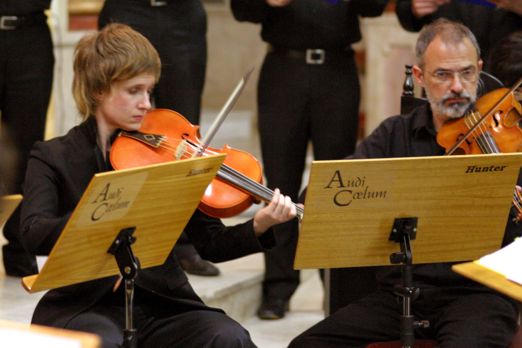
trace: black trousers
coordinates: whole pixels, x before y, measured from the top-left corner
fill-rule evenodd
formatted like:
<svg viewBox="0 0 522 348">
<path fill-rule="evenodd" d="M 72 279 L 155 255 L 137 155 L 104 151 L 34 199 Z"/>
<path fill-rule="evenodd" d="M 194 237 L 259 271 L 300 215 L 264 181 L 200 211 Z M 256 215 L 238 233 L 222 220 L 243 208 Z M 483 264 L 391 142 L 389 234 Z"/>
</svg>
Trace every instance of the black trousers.
<svg viewBox="0 0 522 348">
<path fill-rule="evenodd" d="M 182 311 L 167 300 L 136 287 L 134 313 L 134 326 L 137 331 L 137 347 L 151 347 L 160 348 L 164 347 L 209 348 L 213 347 L 248 348 L 255 347 L 247 331 L 239 324 L 222 312 L 214 310 L 202 310 Z M 123 330 L 125 326 L 125 308 L 123 302 L 123 290 L 107 295 L 101 302 L 87 311 L 80 314 L 70 321 L 66 327 L 68 329 L 94 333 L 100 336 L 102 340 L 102 348 L 114 348 L 121 347 L 123 340 Z"/>
<path fill-rule="evenodd" d="M 31 147 L 37 141 L 43 140 L 45 128 L 46 116 L 52 87 L 54 60 L 52 39 L 46 22 L 12 30 L 0 30 L 0 99 L 1 125 L 7 132 L 18 154 L 18 163 L 13 174 L 15 182 L 9 193 L 22 193 L 22 184 Z M 37 272 L 35 258 L 26 253 L 20 242 L 19 223 L 19 210 L 16 210 L 4 227 L 3 233 L 8 242 L 3 248 L 4 265 L 9 273 L 17 273 L 17 269 L 24 273 Z"/>
<path fill-rule="evenodd" d="M 358 75 L 352 52 L 345 52 L 330 59 L 327 54 L 325 65 L 311 65 L 300 59 L 271 51 L 265 58 L 260 75 L 258 90 L 258 119 L 263 163 L 268 187 L 273 188 L 280 188 L 282 192 L 296 201 L 301 186 L 308 144 L 312 141 L 314 158 L 319 160 L 344 158 L 353 152 L 356 144 L 358 128 L 358 115 L 360 96 Z M 297 221 L 275 226 L 277 246 L 265 254 L 265 276 L 263 286 L 263 296 L 289 299 L 299 284 L 299 272 L 292 269 L 297 241 Z"/>
<path fill-rule="evenodd" d="M 422 290 L 419 297 L 413 301 L 412 311 L 417 319 L 430 320 L 430 327 L 425 329 L 415 329 L 415 337 L 421 339 L 436 339 L 440 348 L 508 348 L 517 327 L 517 305 L 505 297 L 487 290 L 478 291 L 454 288 Z M 364 347 L 372 342 L 400 340 L 400 318 L 403 306 L 392 291 L 379 290 L 364 298 L 339 310 L 298 336 L 290 343 L 289 348 L 299 348 Z"/>
</svg>

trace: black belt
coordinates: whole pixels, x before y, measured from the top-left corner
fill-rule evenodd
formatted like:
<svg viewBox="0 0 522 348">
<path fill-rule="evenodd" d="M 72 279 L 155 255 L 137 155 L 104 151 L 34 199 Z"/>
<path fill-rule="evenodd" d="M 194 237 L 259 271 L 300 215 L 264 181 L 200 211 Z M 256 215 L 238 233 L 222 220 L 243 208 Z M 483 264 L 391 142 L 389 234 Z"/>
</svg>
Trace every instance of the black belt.
<svg viewBox="0 0 522 348">
<path fill-rule="evenodd" d="M 0 15 L 0 30 L 15 30 L 20 28 L 46 24 L 47 16 L 43 13 L 34 13 L 36 14 L 22 15 Z"/>
<path fill-rule="evenodd" d="M 168 4 L 173 2 L 175 0 L 131 0 L 133 1 L 143 3 L 145 3 L 151 7 L 163 7 L 168 5 Z"/>
<path fill-rule="evenodd" d="M 171 0 L 139 0 L 147 3 L 152 7 L 162 7 L 167 5 L 170 1 Z"/>
<path fill-rule="evenodd" d="M 347 56 L 353 54 L 353 50 L 349 47 L 337 50 L 315 49 L 303 49 L 301 50 L 284 48 L 279 46 L 268 45 L 268 51 L 275 54 L 286 56 L 286 57 L 304 61 L 308 64 L 317 65 L 321 65 L 326 63 L 331 60 L 339 58 L 346 59 Z"/>
</svg>

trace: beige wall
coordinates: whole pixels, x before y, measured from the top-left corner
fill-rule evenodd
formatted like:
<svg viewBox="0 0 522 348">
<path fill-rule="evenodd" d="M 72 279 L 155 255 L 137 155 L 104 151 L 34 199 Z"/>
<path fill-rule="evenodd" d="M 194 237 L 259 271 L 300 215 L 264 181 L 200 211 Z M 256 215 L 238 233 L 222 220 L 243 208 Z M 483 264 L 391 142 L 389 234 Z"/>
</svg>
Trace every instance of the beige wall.
<svg viewBox="0 0 522 348">
<path fill-rule="evenodd" d="M 207 73 L 203 98 L 203 108 L 219 110 L 243 75 L 253 68 L 253 73 L 236 105 L 236 109 L 245 109 L 255 112 L 256 88 L 259 71 L 267 46 L 260 40 L 260 25 L 244 22 L 240 23 L 234 19 L 228 6 L 208 6 L 207 7 L 208 19 L 208 30 L 207 34 L 208 48 L 208 58 Z"/>
</svg>

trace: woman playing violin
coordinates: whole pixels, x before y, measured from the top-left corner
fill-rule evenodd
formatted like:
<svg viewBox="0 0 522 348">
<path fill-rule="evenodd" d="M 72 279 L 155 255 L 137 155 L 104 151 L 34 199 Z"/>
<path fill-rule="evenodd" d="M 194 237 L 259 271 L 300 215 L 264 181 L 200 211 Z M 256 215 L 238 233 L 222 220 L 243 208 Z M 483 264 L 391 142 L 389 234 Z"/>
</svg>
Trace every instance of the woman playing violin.
<svg viewBox="0 0 522 348">
<path fill-rule="evenodd" d="M 25 182 L 24 199 L 22 210 L 22 230 L 25 246 L 34 254 L 48 254 L 52 248 L 93 174 L 112 169 L 108 159 L 112 141 L 119 129 L 130 131 L 138 130 L 147 112 L 151 107 L 150 94 L 160 74 L 160 63 L 157 53 L 145 38 L 125 25 L 113 24 L 81 40 L 75 50 L 73 92 L 79 110 L 86 120 L 72 129 L 64 136 L 36 144 L 32 150 Z M 141 270 L 136 279 L 134 322 L 138 335 L 138 347 L 254 347 L 248 332 L 219 309 L 207 307 L 194 292 L 175 257 L 170 255 L 162 266 Z M 95 333 L 101 336 L 104 347 L 120 347 L 125 320 L 124 293 L 115 276 L 49 291 L 35 308 L 32 323 Z M 202 256 L 216 262 L 229 260 L 272 247 L 274 242 L 271 226 L 295 218 L 295 207 L 288 197 L 282 195 L 276 190 L 270 203 L 256 213 L 253 219 L 240 225 L 225 227 L 219 219 L 210 217 L 197 210 L 188 223 L 185 230 Z"/>
</svg>

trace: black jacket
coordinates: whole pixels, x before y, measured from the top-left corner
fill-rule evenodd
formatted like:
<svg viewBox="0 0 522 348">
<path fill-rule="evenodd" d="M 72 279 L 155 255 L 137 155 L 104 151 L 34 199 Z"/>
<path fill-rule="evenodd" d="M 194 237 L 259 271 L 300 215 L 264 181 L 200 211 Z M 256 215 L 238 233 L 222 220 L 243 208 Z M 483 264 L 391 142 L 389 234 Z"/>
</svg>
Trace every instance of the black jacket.
<svg viewBox="0 0 522 348">
<path fill-rule="evenodd" d="M 31 153 L 25 182 L 21 226 L 23 242 L 30 252 L 45 255 L 49 253 L 90 180 L 95 173 L 111 169 L 104 161 L 96 142 L 96 123 L 91 119 L 70 130 L 67 135 L 49 141 L 36 143 Z M 272 231 L 267 231 L 258 240 L 254 233 L 252 221 L 231 227 L 225 227 L 219 219 L 212 218 L 196 210 L 185 229 L 187 234 L 203 258 L 216 262 L 228 260 L 260 251 L 265 247 L 271 247 L 274 242 Z M 112 289 L 117 277 L 109 277 L 49 291 L 41 300 L 37 306 L 33 316 L 34 323 L 60 327 L 64 327 L 75 314 L 86 310 L 97 302 Z M 181 311 L 197 309 L 217 310 L 206 307 L 193 290 L 184 272 L 171 254 L 163 265 L 141 270 L 136 280 L 136 286 L 168 299 Z"/>
</svg>

